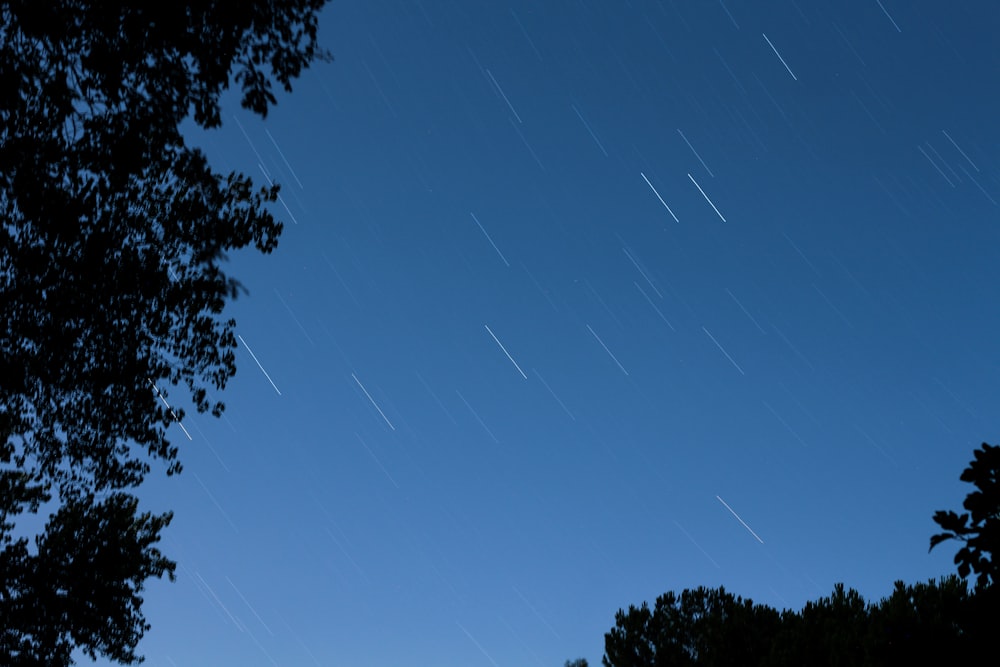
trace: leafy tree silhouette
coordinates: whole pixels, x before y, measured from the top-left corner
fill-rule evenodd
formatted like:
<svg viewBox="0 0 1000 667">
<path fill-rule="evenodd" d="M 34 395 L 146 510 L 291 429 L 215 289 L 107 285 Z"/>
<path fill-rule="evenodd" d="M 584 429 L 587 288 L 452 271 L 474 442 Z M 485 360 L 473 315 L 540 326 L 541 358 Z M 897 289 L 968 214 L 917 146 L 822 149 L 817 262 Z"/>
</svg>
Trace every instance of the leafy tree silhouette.
<svg viewBox="0 0 1000 667">
<path fill-rule="evenodd" d="M 784 659 L 782 664 L 797 664 L 836 667 L 844 667 L 863 664 L 866 652 L 866 635 L 871 612 L 870 607 L 856 590 L 846 588 L 842 583 L 838 583 L 830 596 L 807 602 L 799 613 L 786 613 L 783 618 L 783 631 L 777 643 L 782 649 Z"/>
<path fill-rule="evenodd" d="M 138 486 L 157 460 L 173 475 L 182 468 L 165 429 L 184 415 L 157 402 L 171 388 L 182 384 L 197 410 L 221 414 L 224 405 L 209 399 L 209 389 L 222 389 L 235 371 L 235 321 L 220 319 L 224 307 L 242 287 L 220 267 L 228 252 L 252 246 L 266 254 L 275 248 L 282 226 L 266 209 L 277 198 L 277 186 L 256 189 L 247 175 L 214 173 L 202 152 L 187 145 L 179 127 L 189 116 L 203 129 L 221 125 L 220 96 L 233 80 L 242 89 L 241 106 L 263 117 L 275 102 L 275 83 L 290 92 L 292 80 L 314 61 L 330 58 L 316 43 L 318 12 L 327 0 L 245 0 L 241 2 L 34 0 L 0 2 L 0 322 L 0 598 L 0 664 L 67 664 L 73 644 L 124 663 L 137 661 L 134 649 L 145 628 L 137 594 L 145 578 L 173 574 L 174 565 L 152 546 L 171 515 L 139 514 L 135 499 L 123 490 Z M 25 538 L 15 538 L 15 517 L 53 505 L 57 508 L 31 550 Z"/>
<path fill-rule="evenodd" d="M 808 602 L 801 611 L 785 610 L 780 612 L 728 594 L 723 588 L 686 590 L 679 595 L 672 592 L 659 596 L 652 611 L 646 603 L 615 614 L 615 625 L 605 636 L 604 667 L 666 667 L 739 665 L 767 667 L 832 666 L 890 667 L 915 664 L 969 664 L 993 652 L 1000 599 L 1000 565 L 994 559 L 1000 548 L 1000 447 L 984 443 L 960 478 L 977 486 L 963 502 L 967 513 L 937 511 L 933 519 L 946 531 L 931 537 L 930 548 L 952 538 L 966 543 L 955 556 L 959 574 L 910 586 L 897 580 L 891 595 L 875 604 L 866 603 L 859 593 L 838 583 L 830 596 Z M 979 575 L 972 589 L 965 582 L 970 573 Z"/>
<path fill-rule="evenodd" d="M 1000 552 L 1000 447 L 982 443 L 981 448 L 974 451 L 974 459 L 962 473 L 960 479 L 975 485 L 978 490 L 969 493 L 962 505 L 969 512 L 959 515 L 952 511 L 938 510 L 932 518 L 945 532 L 934 535 L 930 538 L 930 549 L 947 540 L 956 539 L 966 543 L 956 554 L 954 560 L 960 576 L 964 579 L 971 573 L 978 575 L 976 583 L 977 587 L 984 589 L 1000 581 L 1000 564 L 994 556 Z"/>
<path fill-rule="evenodd" d="M 143 581 L 166 574 L 173 580 L 174 565 L 154 547 L 161 529 L 169 523 L 171 514 L 156 516 L 149 513 L 137 514 L 137 498 L 118 491 L 98 502 L 93 496 L 69 499 L 49 518 L 44 533 L 36 538 L 35 553 L 29 553 L 27 539 L 8 540 L 0 557 L 0 583 L 5 594 L 0 597 L 0 652 L 4 665 L 68 665 L 76 647 L 95 660 L 99 654 L 128 665 L 137 661 L 136 646 L 148 626 L 141 613 Z"/>
<path fill-rule="evenodd" d="M 658 597 L 652 611 L 645 603 L 640 607 L 630 606 L 628 613 L 620 609 L 616 615 L 616 627 L 605 635 L 605 654 L 601 662 L 607 667 L 634 667 L 710 665 L 714 667 L 761 665 L 780 627 L 781 619 L 778 611 L 729 594 L 724 588 L 712 589 L 700 587 L 694 590 L 684 590 L 680 595 L 670 592 Z"/>
<path fill-rule="evenodd" d="M 909 586 L 897 581 L 892 595 L 876 604 L 867 603 L 858 592 L 837 583 L 831 595 L 808 603 L 799 611 L 780 611 L 728 594 L 723 588 L 686 590 L 679 595 L 671 592 L 659 597 L 652 611 L 646 604 L 616 613 L 616 624 L 605 636 L 605 654 L 602 660 L 604 667 L 717 667 L 733 665 L 744 667 L 835 667 L 891 667 L 904 664 L 932 664 L 937 660 L 966 664 L 985 646 L 968 587 L 954 574 L 941 580 Z"/>
<path fill-rule="evenodd" d="M 972 597 L 965 581 L 953 574 L 940 580 L 908 585 L 898 580 L 891 595 L 871 610 L 868 628 L 866 657 L 871 665 L 955 664 L 971 664 L 978 653 L 974 648 L 981 635 L 978 631 Z"/>
</svg>

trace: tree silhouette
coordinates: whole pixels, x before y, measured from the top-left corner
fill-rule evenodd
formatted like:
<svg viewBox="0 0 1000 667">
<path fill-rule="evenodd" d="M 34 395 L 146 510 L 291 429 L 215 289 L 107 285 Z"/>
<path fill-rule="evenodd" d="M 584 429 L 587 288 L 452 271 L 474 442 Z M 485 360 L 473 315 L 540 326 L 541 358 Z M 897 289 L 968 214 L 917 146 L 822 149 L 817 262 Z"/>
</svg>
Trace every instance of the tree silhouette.
<svg viewBox="0 0 1000 667">
<path fill-rule="evenodd" d="M 978 487 L 964 500 L 965 514 L 938 510 L 933 519 L 946 531 L 931 537 L 930 548 L 952 538 L 966 543 L 955 556 L 959 574 L 910 586 L 898 580 L 890 596 L 874 604 L 867 603 L 858 592 L 838 583 L 830 596 L 808 602 L 800 611 L 776 610 L 734 597 L 722 588 L 686 590 L 679 595 L 672 592 L 659 596 L 652 611 L 646 603 L 616 612 L 615 625 L 605 636 L 604 667 L 700 667 L 728 665 L 771 667 L 890 667 L 914 664 L 969 664 L 993 652 L 1000 599 L 1000 566 L 993 557 L 1000 551 L 1000 447 L 984 443 L 960 478 Z M 971 572 L 979 576 L 971 591 L 965 580 Z"/>
<path fill-rule="evenodd" d="M 807 602 L 800 612 L 787 614 L 783 617 L 783 631 L 778 644 L 781 648 L 783 656 L 782 665 L 808 664 L 820 667 L 847 667 L 864 664 L 866 649 L 866 635 L 870 618 L 870 607 L 855 589 L 846 589 L 842 583 L 837 583 L 830 596 Z"/>
<path fill-rule="evenodd" d="M 983 443 L 980 449 L 974 450 L 974 459 L 962 473 L 960 479 L 975 485 L 978 490 L 969 493 L 962 505 L 969 512 L 959 515 L 952 511 L 938 510 L 932 518 L 945 532 L 934 535 L 930 538 L 930 549 L 947 540 L 956 539 L 966 543 L 956 554 L 954 560 L 960 576 L 964 579 L 971 573 L 978 575 L 976 583 L 979 588 L 986 588 L 1000 581 L 1000 565 L 994 557 L 1000 552 L 1000 447 Z"/>
<path fill-rule="evenodd" d="M 256 188 L 246 175 L 213 173 L 201 151 L 186 144 L 179 125 L 190 116 L 203 129 L 221 125 L 220 96 L 233 80 L 242 89 L 241 106 L 263 117 L 275 102 L 275 84 L 290 92 L 292 80 L 314 61 L 330 57 L 317 46 L 317 13 L 327 0 L 146 1 L 12 0 L 0 4 L 0 322 L 0 565 L 0 664 L 31 663 L 31 650 L 47 656 L 44 664 L 67 664 L 71 644 L 123 662 L 135 661 L 134 648 L 145 627 L 137 595 L 145 578 L 172 572 L 173 565 L 151 546 L 171 516 L 139 514 L 133 498 L 121 490 L 139 485 L 155 460 L 166 464 L 168 475 L 181 470 L 177 451 L 165 429 L 184 414 L 161 403 L 170 388 L 182 385 L 196 410 L 220 415 L 224 405 L 209 398 L 209 390 L 221 390 L 235 371 L 235 321 L 220 318 L 225 305 L 239 293 L 240 283 L 221 269 L 228 252 L 251 246 L 266 254 L 275 248 L 282 226 L 266 209 L 277 198 L 277 187 Z M 31 552 L 25 539 L 14 539 L 16 515 L 38 511 L 48 502 L 58 507 Z M 83 576 L 79 585 L 40 574 L 65 572 Z"/>
<path fill-rule="evenodd" d="M 973 599 L 963 581 L 954 575 L 940 580 L 909 586 L 897 581 L 892 595 L 876 604 L 867 604 L 858 592 L 837 583 L 831 595 L 808 603 L 799 611 L 781 611 L 730 595 L 723 588 L 686 590 L 679 595 L 671 592 L 659 597 L 652 611 L 646 604 L 616 613 L 615 627 L 605 634 L 604 667 L 714 667 L 731 665 L 769 667 L 833 666 L 856 667 L 891 667 L 904 664 L 933 664 L 937 660 L 963 665 L 985 647 L 990 621 L 979 618 Z"/>
<path fill-rule="evenodd" d="M 780 627 L 780 615 L 775 610 L 732 595 L 723 588 L 714 589 L 700 588 L 693 590 L 685 590 L 679 595 L 669 592 L 657 598 L 653 611 L 644 603 L 638 608 L 631 606 L 627 613 L 619 609 L 616 615 L 616 627 L 605 635 L 605 654 L 601 661 L 605 667 L 713 666 L 746 666 L 762 664 Z"/>
<path fill-rule="evenodd" d="M 5 665 L 68 665 L 76 647 L 95 660 L 98 654 L 127 665 L 139 660 L 134 649 L 148 626 L 140 610 L 144 580 L 166 574 L 173 580 L 175 564 L 163 556 L 153 545 L 159 540 L 159 531 L 169 523 L 171 515 L 137 514 L 137 499 L 119 491 L 100 501 L 91 496 L 69 499 L 49 518 L 44 533 L 35 538 L 35 554 L 29 553 L 27 538 L 12 540 L 7 534 L 0 559 L 0 631 L 0 662 Z"/>
<path fill-rule="evenodd" d="M 950 664 L 971 664 L 977 653 L 973 648 L 983 635 L 979 630 L 972 598 L 965 582 L 954 574 L 940 580 L 909 585 L 897 580 L 892 594 L 871 610 L 867 635 L 867 653 L 870 664 L 877 665 Z"/>
</svg>

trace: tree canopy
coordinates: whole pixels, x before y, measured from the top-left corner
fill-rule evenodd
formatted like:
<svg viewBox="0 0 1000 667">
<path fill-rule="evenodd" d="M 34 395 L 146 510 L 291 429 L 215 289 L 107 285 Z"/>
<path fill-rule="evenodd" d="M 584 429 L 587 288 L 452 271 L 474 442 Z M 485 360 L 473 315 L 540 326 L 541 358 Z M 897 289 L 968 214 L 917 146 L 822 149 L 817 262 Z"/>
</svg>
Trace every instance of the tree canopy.
<svg viewBox="0 0 1000 667">
<path fill-rule="evenodd" d="M 700 588 L 683 591 L 680 595 L 670 592 L 658 597 L 652 610 L 644 603 L 640 608 L 631 607 L 627 613 L 621 610 L 616 615 L 616 627 L 606 634 L 604 663 L 606 667 L 641 665 L 674 665 L 678 666 L 711 665 L 747 665 L 766 653 L 771 641 L 779 626 L 779 614 L 774 610 L 734 596 L 721 587 L 717 589 Z"/>
<path fill-rule="evenodd" d="M 40 650 L 46 664 L 68 664 L 67 646 L 75 644 L 122 662 L 135 661 L 134 648 L 145 627 L 137 594 L 147 577 L 173 573 L 173 565 L 152 546 L 171 515 L 139 514 L 135 499 L 123 490 L 138 486 L 157 460 L 172 474 L 181 470 L 177 449 L 166 432 L 184 413 L 165 402 L 170 388 L 180 386 L 198 411 L 220 414 L 224 406 L 208 393 L 223 388 L 235 372 L 235 321 L 221 317 L 226 304 L 240 292 L 240 283 L 221 268 L 227 253 L 251 246 L 266 254 L 275 248 L 283 226 L 267 209 L 277 196 L 278 186 L 258 188 L 242 173 L 214 173 L 202 151 L 187 145 L 179 127 L 188 117 L 204 129 L 221 125 L 221 95 L 233 81 L 241 88 L 241 106 L 263 117 L 276 102 L 275 85 L 290 92 L 292 80 L 314 61 L 330 58 L 317 44 L 318 13 L 327 0 L 261 0 L 153 3 L 137 0 L 112 2 L 11 0 L 0 4 L 0 319 L 0 540 L 3 587 L 0 591 L 0 664 L 30 663 L 30 650 Z M 26 539 L 14 537 L 16 515 L 54 504 L 57 508 L 31 550 Z"/>
<path fill-rule="evenodd" d="M 37 664 L 70 665 L 73 650 L 78 648 L 95 660 L 98 654 L 127 665 L 139 660 L 134 648 L 149 626 L 141 615 L 142 592 L 146 578 L 168 575 L 172 581 L 175 565 L 155 547 L 161 529 L 169 523 L 171 515 L 138 514 L 136 497 L 118 491 L 101 501 L 92 496 L 68 500 L 49 518 L 44 533 L 37 538 L 34 553 L 30 553 L 27 539 L 8 540 L 0 554 L 0 658 L 5 665 Z"/>
<path fill-rule="evenodd" d="M 208 399 L 208 389 L 222 389 L 235 371 L 233 322 L 219 319 L 226 301 L 238 295 L 239 283 L 220 268 L 227 252 L 252 245 L 264 253 L 274 249 L 282 227 L 266 209 L 277 193 L 276 187 L 256 189 L 246 175 L 213 173 L 201 150 L 187 146 L 179 125 L 189 116 L 206 129 L 221 124 L 220 97 L 232 78 L 242 87 L 242 106 L 263 116 L 275 101 L 272 79 L 287 89 L 305 66 L 325 53 L 316 46 L 317 12 L 325 0 L 153 3 L 20 0 L 0 6 L 0 257 L 0 308 L 7 326 L 0 341 L 0 416 L 7 442 L 16 441 L 20 463 L 33 456 L 41 472 L 67 486 L 85 483 L 97 488 L 134 486 L 148 470 L 147 455 L 179 466 L 165 428 L 183 415 L 158 404 L 154 386 L 184 384 L 199 411 L 223 409 Z"/>
<path fill-rule="evenodd" d="M 980 448 L 974 451 L 974 459 L 960 476 L 961 481 L 974 484 L 977 490 L 969 493 L 963 503 L 967 513 L 957 514 L 953 511 L 938 510 L 932 519 L 945 531 L 930 537 L 930 549 L 947 540 L 955 539 L 966 543 L 956 554 L 954 560 L 960 576 L 964 579 L 971 573 L 978 575 L 976 584 L 983 588 L 1000 583 L 1000 563 L 995 559 L 1000 550 L 1000 447 L 983 443 Z"/>
<path fill-rule="evenodd" d="M 967 514 L 939 511 L 932 517 L 946 532 L 931 536 L 930 547 L 953 538 L 966 543 L 955 556 L 958 574 L 911 585 L 897 581 L 891 594 L 877 603 L 867 603 L 858 592 L 838 583 L 830 596 L 808 602 L 800 611 L 776 610 L 729 594 L 724 588 L 685 590 L 679 595 L 672 592 L 659 596 L 652 611 L 646 603 L 616 612 L 614 627 L 605 636 L 604 667 L 712 667 L 730 665 L 773 667 L 809 665 L 820 667 L 884 667 L 915 664 L 967 664 L 992 652 L 1000 603 L 997 585 L 999 570 L 994 556 L 1000 551 L 1000 447 L 984 443 L 960 478 L 977 486 L 963 501 Z M 974 587 L 966 585 L 970 572 L 979 575 Z"/>
<path fill-rule="evenodd" d="M 794 667 L 805 665 L 820 667 L 876 667 L 935 662 L 932 658 L 951 663 L 962 663 L 976 654 L 976 639 L 984 639 L 972 608 L 972 594 L 958 576 L 912 585 L 897 582 L 891 595 L 877 603 L 867 603 L 858 592 L 838 584 L 830 596 L 809 602 L 799 611 L 779 611 L 730 594 L 724 588 L 685 590 L 679 595 L 672 592 L 659 596 L 652 610 L 645 604 L 616 612 L 615 625 L 605 636 L 605 653 L 602 660 L 604 667 L 754 667 Z"/>
</svg>

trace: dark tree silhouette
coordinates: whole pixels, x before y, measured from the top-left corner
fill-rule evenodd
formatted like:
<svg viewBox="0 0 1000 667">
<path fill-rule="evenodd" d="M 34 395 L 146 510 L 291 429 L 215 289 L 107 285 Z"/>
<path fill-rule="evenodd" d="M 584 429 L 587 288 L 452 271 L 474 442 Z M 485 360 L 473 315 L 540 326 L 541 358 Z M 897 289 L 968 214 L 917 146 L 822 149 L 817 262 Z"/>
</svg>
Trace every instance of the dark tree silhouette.
<svg viewBox="0 0 1000 667">
<path fill-rule="evenodd" d="M 173 580 L 174 564 L 154 547 L 161 529 L 169 523 L 171 515 L 137 514 L 137 499 L 117 491 L 100 502 L 93 497 L 70 498 L 49 519 L 43 534 L 36 537 L 34 553 L 29 552 L 27 539 L 12 540 L 5 535 L 4 549 L 0 555 L 0 627 L 0 662 L 5 665 L 71 665 L 71 654 L 76 647 L 95 660 L 98 654 L 127 665 L 138 661 L 134 648 L 148 626 L 140 612 L 144 580 L 166 574 Z"/>
<path fill-rule="evenodd" d="M 952 511 L 938 510 L 932 518 L 945 532 L 934 535 L 930 538 L 930 549 L 947 540 L 956 539 L 966 543 L 956 554 L 954 560 L 960 576 L 964 579 L 971 573 L 978 575 L 976 585 L 984 590 L 1000 581 L 1000 564 L 995 557 L 1000 551 L 1000 447 L 983 443 L 980 449 L 974 450 L 974 459 L 962 473 L 960 479 L 975 485 L 977 490 L 969 493 L 962 505 L 969 512 L 959 515 Z"/>
<path fill-rule="evenodd" d="M 277 197 L 277 187 L 256 188 L 246 175 L 213 173 L 202 152 L 185 144 L 179 125 L 189 117 L 206 129 L 221 124 L 220 96 L 233 79 L 242 91 L 241 106 L 264 117 L 275 102 L 275 84 L 290 92 L 292 80 L 315 60 L 329 57 L 317 44 L 317 13 L 327 0 L 179 0 L 175 2 L 58 0 L 9 0 L 0 4 L 0 323 L 0 580 L 0 664 L 32 664 L 31 655 L 45 655 L 44 665 L 66 664 L 72 644 L 126 663 L 135 660 L 134 648 L 145 627 L 137 595 L 144 579 L 174 570 L 152 545 L 171 516 L 139 514 L 133 498 L 121 490 L 137 486 L 157 460 L 171 473 L 180 471 L 177 451 L 165 429 L 184 415 L 157 402 L 171 387 L 182 386 L 197 410 L 220 414 L 224 405 L 209 398 L 209 391 L 222 389 L 235 371 L 235 322 L 220 318 L 226 302 L 237 296 L 241 285 L 221 269 L 228 252 L 252 246 L 265 253 L 272 251 L 283 226 L 266 209 Z M 57 507 L 33 549 L 14 533 L 16 515 Z"/>
<path fill-rule="evenodd" d="M 869 663 L 875 665 L 955 664 L 973 664 L 975 656 L 980 655 L 974 648 L 982 637 L 972 597 L 965 582 L 954 574 L 940 580 L 908 585 L 898 580 L 891 595 L 871 610 L 867 635 L 867 652 Z"/>
<path fill-rule="evenodd" d="M 564 667 L 588 667 L 588 663 L 586 659 L 580 658 L 572 661 L 568 660 L 564 662 Z"/>
<path fill-rule="evenodd" d="M 601 660 L 606 667 L 727 666 L 739 667 L 762 664 L 780 627 L 780 614 L 775 610 L 732 595 L 723 588 L 713 589 L 701 587 L 695 590 L 685 590 L 679 595 L 669 592 L 657 598 L 653 611 L 645 604 L 638 608 L 632 606 L 627 613 L 619 609 L 616 615 L 616 627 L 605 635 L 605 654 Z"/>
<path fill-rule="evenodd" d="M 870 615 L 870 607 L 856 590 L 846 588 L 838 582 L 830 596 L 807 602 L 801 612 L 784 614 L 782 632 L 776 648 L 780 648 L 782 656 L 780 664 L 795 665 L 814 665 L 818 667 L 846 667 L 863 664 L 866 653 L 866 637 Z"/>
<path fill-rule="evenodd" d="M 645 604 L 616 612 L 615 625 L 605 636 L 604 667 L 671 667 L 733 665 L 772 667 L 824 666 L 833 667 L 890 667 L 914 664 L 968 664 L 994 652 L 1000 596 L 1000 565 L 994 559 L 1000 548 L 1000 447 L 984 443 L 960 478 L 978 487 L 963 501 L 967 513 L 937 511 L 933 519 L 946 531 L 931 537 L 930 548 L 953 538 L 966 543 L 955 556 L 959 574 L 910 586 L 898 580 L 891 595 L 876 604 L 867 604 L 858 592 L 837 583 L 831 596 L 808 602 L 801 611 L 778 611 L 733 597 L 722 588 L 685 590 L 679 596 L 672 592 L 659 597 L 653 610 Z M 966 580 L 971 572 L 979 576 L 971 591 Z"/>
<path fill-rule="evenodd" d="M 985 630 L 990 621 L 980 618 L 965 583 L 955 575 L 940 580 L 909 586 L 897 581 L 892 595 L 876 604 L 867 604 L 858 592 L 838 584 L 830 596 L 807 603 L 801 611 L 786 610 L 782 612 L 731 595 L 722 588 L 686 590 L 679 595 L 670 592 L 658 598 L 653 611 L 646 604 L 616 613 L 616 625 L 605 636 L 604 667 L 711 667 L 737 665 L 744 667 L 799 667 L 803 666 L 890 667 L 906 664 L 965 664 L 986 647 L 986 637 L 992 638 L 994 630 Z"/>
</svg>

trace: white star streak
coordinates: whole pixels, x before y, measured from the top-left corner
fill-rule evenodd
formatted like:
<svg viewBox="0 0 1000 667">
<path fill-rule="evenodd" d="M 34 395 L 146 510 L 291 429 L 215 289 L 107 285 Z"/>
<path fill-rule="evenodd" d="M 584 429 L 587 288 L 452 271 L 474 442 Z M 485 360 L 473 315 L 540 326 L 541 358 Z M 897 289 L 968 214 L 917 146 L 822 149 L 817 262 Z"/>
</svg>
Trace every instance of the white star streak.
<svg viewBox="0 0 1000 667">
<path fill-rule="evenodd" d="M 724 289 L 734 301 L 761 332 L 766 334 L 766 332 L 757 322 L 738 299 L 736 298 L 728 288 Z"/>
<path fill-rule="evenodd" d="M 526 40 L 541 62 L 543 59 L 534 42 L 530 37 L 513 9 L 511 7 L 510 12 Z"/>
<path fill-rule="evenodd" d="M 788 235 L 783 232 L 783 235 L 797 253 L 804 261 L 814 272 L 818 277 L 822 278 L 822 275 L 817 268 L 806 256 L 803 252 L 794 242 Z"/>
<path fill-rule="evenodd" d="M 193 574 L 198 578 L 205 589 L 209 592 L 216 602 L 229 617 L 230 619 L 238 629 L 242 629 L 239 622 L 228 609 L 211 587 L 197 571 Z"/>
<path fill-rule="evenodd" d="M 275 293 L 296 324 L 310 343 L 316 345 L 290 307 L 281 295 L 279 291 L 275 289 Z"/>
<path fill-rule="evenodd" d="M 925 142 L 926 146 L 951 173 L 955 177 L 956 181 L 961 182 L 961 178 L 957 173 L 945 159 L 929 142 Z"/>
<path fill-rule="evenodd" d="M 723 215 L 719 211 L 690 173 L 688 173 L 688 177 L 717 214 L 723 222 L 727 222 Z"/>
<path fill-rule="evenodd" d="M 674 523 L 685 535 L 708 559 L 712 564 L 721 569 L 719 565 L 701 546 L 675 519 Z"/>
<path fill-rule="evenodd" d="M 955 186 L 954 184 L 934 161 L 921 146 L 918 145 L 917 148 L 932 165 L 950 186 L 954 188 Z"/>
<path fill-rule="evenodd" d="M 981 171 L 972 161 L 967 154 L 963 151 L 946 131 L 942 129 L 942 132 L 944 135 L 952 144 L 977 172 Z"/>
<path fill-rule="evenodd" d="M 251 611 L 264 628 L 268 631 L 271 636 L 275 635 L 260 616 L 255 609 L 227 575 L 225 577 L 227 581 Z"/>
<path fill-rule="evenodd" d="M 528 379 L 526 375 L 504 346 L 498 339 L 489 327 L 488 325 L 483 325 L 491 336 L 515 367 L 524 379 Z"/>
<path fill-rule="evenodd" d="M 494 242 L 478 219 L 475 215 L 476 214 L 469 212 L 475 222 L 507 267 L 511 266 L 505 257 Z"/>
<path fill-rule="evenodd" d="M 608 158 L 608 154 L 607 152 L 587 122 L 580 113 L 575 106 L 576 105 L 571 105 L 571 109 L 572 108 L 604 155 Z"/>
<path fill-rule="evenodd" d="M 555 630 L 537 610 L 531 603 L 516 587 L 512 586 L 512 588 L 515 592 L 529 608 L 534 614 L 552 633 L 557 639 L 561 639 L 560 635 Z"/>
<path fill-rule="evenodd" d="M 650 187 L 661 203 L 668 211 L 675 221 L 676 222 L 680 221 L 660 195 L 656 189 L 649 180 L 644 174 L 645 173 L 640 172 L 640 174 L 647 184 Z"/>
<path fill-rule="evenodd" d="M 476 411 L 460 392 L 456 389 L 456 393 L 473 415 L 479 423 L 489 435 L 494 442 L 498 444 L 500 442 L 493 433 L 487 426 Z"/>
<path fill-rule="evenodd" d="M 369 582 L 371 581 L 367 574 L 360 566 L 350 553 L 336 537 L 329 527 L 326 527 L 326 532 L 338 547 L 344 555 L 364 579 Z M 342 536 L 346 541 L 346 537 Z"/>
<path fill-rule="evenodd" d="M 741 374 L 741 375 L 745 375 L 744 371 L 740 367 L 733 359 L 723 347 L 718 342 L 707 329 L 703 326 L 702 328 L 712 341 Z"/>
<path fill-rule="evenodd" d="M 999 205 L 983 188 L 979 183 L 968 171 L 963 165 L 959 164 L 959 168 L 961 168 L 966 175 L 986 197 L 988 200 L 996 206 Z"/>
<path fill-rule="evenodd" d="M 645 292 L 638 283 L 634 281 L 633 283 L 651 306 L 658 315 L 671 329 L 671 330 L 676 331 L 675 327 L 671 323 L 663 314 L 660 310 L 651 299 Z"/>
<path fill-rule="evenodd" d="M 622 248 L 628 258 L 644 278 L 656 294 L 662 299 L 664 297 L 655 286 L 647 274 L 634 258 L 627 248 Z"/>
<path fill-rule="evenodd" d="M 807 444 L 791 427 L 766 401 L 761 401 L 764 405 L 772 414 L 803 446 L 807 446 Z"/>
<path fill-rule="evenodd" d="M 558 397 L 545 380 L 535 369 L 532 369 L 535 375 L 567 414 L 573 421 L 577 421 L 573 415 L 565 405 L 562 400 Z"/>
<path fill-rule="evenodd" d="M 207 487 L 196 473 L 192 473 L 196 480 L 206 493 L 226 520 L 233 528 L 235 532 L 239 532 L 236 525 L 222 507 L 213 494 L 209 491 Z"/>
<path fill-rule="evenodd" d="M 295 179 L 302 190 L 304 186 L 275 140 L 269 131 L 266 129 L 264 130 L 272 144 L 273 144 L 291 174 Z"/>
<path fill-rule="evenodd" d="M 677 131 L 687 145 L 695 155 L 709 174 L 711 176 L 714 178 L 714 175 L 707 165 L 682 132 L 678 127 Z"/>
<path fill-rule="evenodd" d="M 508 119 L 513 128 L 533 158 L 542 170 L 546 171 L 544 165 L 514 121 L 513 119 Z"/>
<path fill-rule="evenodd" d="M 902 32 L 899 26 L 885 8 L 880 0 L 875 0 L 883 12 L 892 23 L 895 28 L 896 28 L 897 32 Z"/>
<path fill-rule="evenodd" d="M 149 382 L 153 387 L 158 397 L 171 414 L 175 421 L 191 442 L 194 440 L 183 424 L 180 423 L 180 420 L 169 404 L 162 395 L 160 391 L 150 379 Z"/>
<path fill-rule="evenodd" d="M 495 667 L 499 667 L 498 663 L 490 656 L 482 646 L 461 624 L 456 621 L 456 625 L 464 632 L 475 645 L 483 654 Z"/>
<path fill-rule="evenodd" d="M 509 108 L 517 119 L 519 123 L 522 123 L 520 116 L 519 116 L 502 89 L 488 68 L 485 70 L 489 77 L 500 93 Z"/>
<path fill-rule="evenodd" d="M 261 164 L 263 163 L 263 158 L 257 150 L 254 144 L 247 133 L 242 124 L 239 120 L 237 116 L 234 115 L 233 118 L 254 153 L 258 159 L 258 163 Z"/>
<path fill-rule="evenodd" d="M 354 433 L 363 446 L 386 476 L 398 490 L 399 486 L 386 469 L 378 458 L 368 446 L 359 433 Z"/>
<path fill-rule="evenodd" d="M 732 15 L 724 3 L 720 0 L 719 0 L 720 4 L 734 25 L 739 31 L 740 27 L 737 23 Z"/>
<path fill-rule="evenodd" d="M 269 375 L 263 367 L 252 350 L 242 337 L 238 334 L 238 338 L 248 351 L 253 359 L 279 396 L 282 394 Z"/>
<path fill-rule="evenodd" d="M 366 396 L 382 417 L 390 428 L 395 432 L 395 428 L 361 382 L 353 372 L 351 376 L 362 390 Z"/>
<path fill-rule="evenodd" d="M 717 498 L 726 508 L 753 536 L 756 539 L 762 544 L 764 544 L 764 542 L 740 517 L 721 497 L 717 495 Z"/>
<path fill-rule="evenodd" d="M 284 208 L 292 220 L 294 224 L 298 224 L 297 220 L 285 201 L 279 193 L 277 198 Z M 273 181 L 262 163 L 258 163 L 259 168 L 270 186 L 274 185 Z"/>
<path fill-rule="evenodd" d="M 615 356 L 590 326 L 588 323 L 586 326 L 587 328 L 607 353 L 614 361 L 622 371 L 625 375 L 629 375 L 628 371 L 625 369 Z"/>
<path fill-rule="evenodd" d="M 452 423 L 458 427 L 458 423 L 437 395 L 430 386 L 419 373 L 416 373 L 417 377 L 433 398 L 438 405 L 447 416 Z"/>
<path fill-rule="evenodd" d="M 786 62 L 771 42 L 763 32 L 762 35 L 791 76 L 793 79 L 797 81 L 797 78 L 792 71 Z"/>
</svg>

